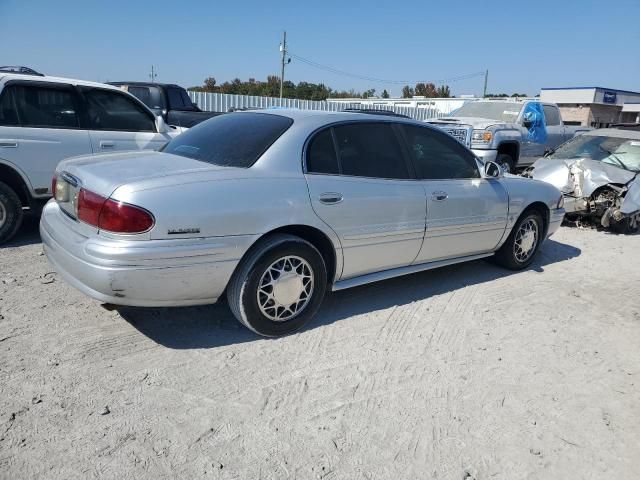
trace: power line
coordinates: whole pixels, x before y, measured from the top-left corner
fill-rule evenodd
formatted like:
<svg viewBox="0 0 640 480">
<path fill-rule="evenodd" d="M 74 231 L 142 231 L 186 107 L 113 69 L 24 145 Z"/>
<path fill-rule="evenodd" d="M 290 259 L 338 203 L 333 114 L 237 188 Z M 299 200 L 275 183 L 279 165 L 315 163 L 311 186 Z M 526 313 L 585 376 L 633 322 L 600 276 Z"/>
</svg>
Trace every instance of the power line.
<svg viewBox="0 0 640 480">
<path fill-rule="evenodd" d="M 385 79 L 364 75 L 356 74 L 318 63 L 311 60 L 288 51 L 289 56 L 303 63 L 318 69 L 324 70 L 335 74 L 368 81 L 372 82 L 388 84 L 402 84 L 431 83 L 437 84 L 450 83 L 478 77 L 486 75 L 484 71 L 478 72 L 437 80 L 397 80 Z"/>
</svg>

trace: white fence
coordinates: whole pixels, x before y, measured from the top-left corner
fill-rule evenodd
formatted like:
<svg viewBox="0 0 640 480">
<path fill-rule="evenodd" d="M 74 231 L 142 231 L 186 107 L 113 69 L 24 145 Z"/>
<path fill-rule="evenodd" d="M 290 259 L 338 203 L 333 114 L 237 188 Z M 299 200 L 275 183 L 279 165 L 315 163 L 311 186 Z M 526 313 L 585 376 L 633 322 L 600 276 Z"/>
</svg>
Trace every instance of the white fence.
<svg viewBox="0 0 640 480">
<path fill-rule="evenodd" d="M 329 101 L 318 101 L 291 99 L 282 99 L 270 97 L 252 96 L 227 94 L 189 91 L 190 98 L 203 110 L 208 111 L 227 112 L 233 109 L 240 109 L 291 108 L 330 111 L 340 111 L 348 108 L 385 110 L 408 116 L 417 120 L 423 120 L 441 117 L 448 114 L 453 110 L 460 107 L 465 101 L 452 101 L 452 99 L 429 99 L 418 104 L 410 105 L 377 104 L 370 100 L 355 100 L 341 101 L 336 99 Z"/>
</svg>

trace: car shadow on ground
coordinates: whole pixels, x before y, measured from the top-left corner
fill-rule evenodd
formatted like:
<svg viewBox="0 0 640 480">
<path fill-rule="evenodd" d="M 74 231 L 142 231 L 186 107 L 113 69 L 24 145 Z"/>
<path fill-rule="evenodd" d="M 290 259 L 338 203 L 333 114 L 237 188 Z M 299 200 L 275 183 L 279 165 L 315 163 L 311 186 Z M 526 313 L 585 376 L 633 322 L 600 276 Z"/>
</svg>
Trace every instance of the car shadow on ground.
<svg viewBox="0 0 640 480">
<path fill-rule="evenodd" d="M 39 231 L 39 216 L 29 215 L 25 215 L 21 227 L 13 238 L 8 242 L 0 247 L 1 248 L 19 247 L 41 243 Z"/>
<path fill-rule="evenodd" d="M 315 319 L 306 326 L 306 330 L 330 324 L 353 316 L 425 299 L 431 296 L 454 291 L 471 285 L 483 283 L 518 273 L 500 268 L 485 260 L 479 260 L 409 275 L 341 291 L 329 293 Z M 241 325 L 230 312 L 226 304 L 221 302 L 215 305 L 195 307 L 167 308 L 149 308 L 117 307 L 122 318 L 155 342 L 171 349 L 194 349 L 211 348 L 257 340 L 261 338 Z M 579 248 L 547 239 L 529 270 L 542 271 L 548 265 L 578 257 L 582 252 Z"/>
</svg>

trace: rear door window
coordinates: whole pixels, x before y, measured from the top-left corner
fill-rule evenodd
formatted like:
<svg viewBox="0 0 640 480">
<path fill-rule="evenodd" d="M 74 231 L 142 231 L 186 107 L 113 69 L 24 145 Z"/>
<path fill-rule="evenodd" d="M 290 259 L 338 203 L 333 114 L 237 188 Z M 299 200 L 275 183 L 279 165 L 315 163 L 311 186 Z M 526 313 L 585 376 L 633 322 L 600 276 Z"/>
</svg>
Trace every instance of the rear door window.
<svg viewBox="0 0 640 480">
<path fill-rule="evenodd" d="M 399 143 L 391 123 L 379 123 L 359 122 L 334 127 L 337 143 L 338 154 L 342 175 L 348 175 L 374 178 L 397 179 L 407 179 L 411 177 Z"/>
<path fill-rule="evenodd" d="M 141 101 L 147 106 L 152 109 L 163 109 L 164 107 L 160 90 L 158 87 L 136 86 L 128 86 L 128 92 L 137 98 Z"/>
<path fill-rule="evenodd" d="M 16 109 L 13 98 L 13 89 L 10 87 L 6 87 L 3 91 L 0 97 L 0 126 L 18 126 L 19 124 L 18 117 Z"/>
<path fill-rule="evenodd" d="M 254 164 L 262 155 L 293 123 L 292 119 L 280 115 L 259 113 L 241 112 L 220 115 L 197 125 L 173 139 L 165 147 L 162 151 L 217 165 L 247 168 Z"/>
<path fill-rule="evenodd" d="M 326 174 L 339 174 L 339 166 L 335 148 L 330 128 L 326 129 L 313 137 L 308 147 L 306 157 L 306 165 L 308 173 Z"/>
<path fill-rule="evenodd" d="M 90 129 L 97 130 L 148 132 L 155 132 L 155 122 L 152 115 L 133 99 L 126 94 L 118 91 L 112 91 L 95 88 L 95 89 L 84 89 L 84 95 L 87 102 L 87 112 Z"/>
<path fill-rule="evenodd" d="M 20 125 L 24 127 L 47 128 L 79 128 L 79 122 L 76 104 L 76 98 L 71 86 L 27 85 L 12 85 L 5 89 L 12 93 L 16 108 L 14 115 L 7 111 L 4 112 L 8 119 L 13 122 L 18 121 Z M 6 108 L 3 103 L 3 111 Z"/>
</svg>

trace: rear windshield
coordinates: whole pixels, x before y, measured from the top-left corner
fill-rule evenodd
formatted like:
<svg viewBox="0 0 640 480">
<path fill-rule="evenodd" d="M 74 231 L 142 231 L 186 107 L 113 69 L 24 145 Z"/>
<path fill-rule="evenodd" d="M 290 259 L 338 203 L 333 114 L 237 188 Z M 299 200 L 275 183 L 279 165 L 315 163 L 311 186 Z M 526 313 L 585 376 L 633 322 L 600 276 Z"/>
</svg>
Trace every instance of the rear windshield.
<svg viewBox="0 0 640 480">
<path fill-rule="evenodd" d="M 247 168 L 254 164 L 260 157 L 293 123 L 292 119 L 278 115 L 242 112 L 220 115 L 199 124 L 171 140 L 164 148 L 164 152 L 186 157 L 216 165 Z"/>
</svg>

